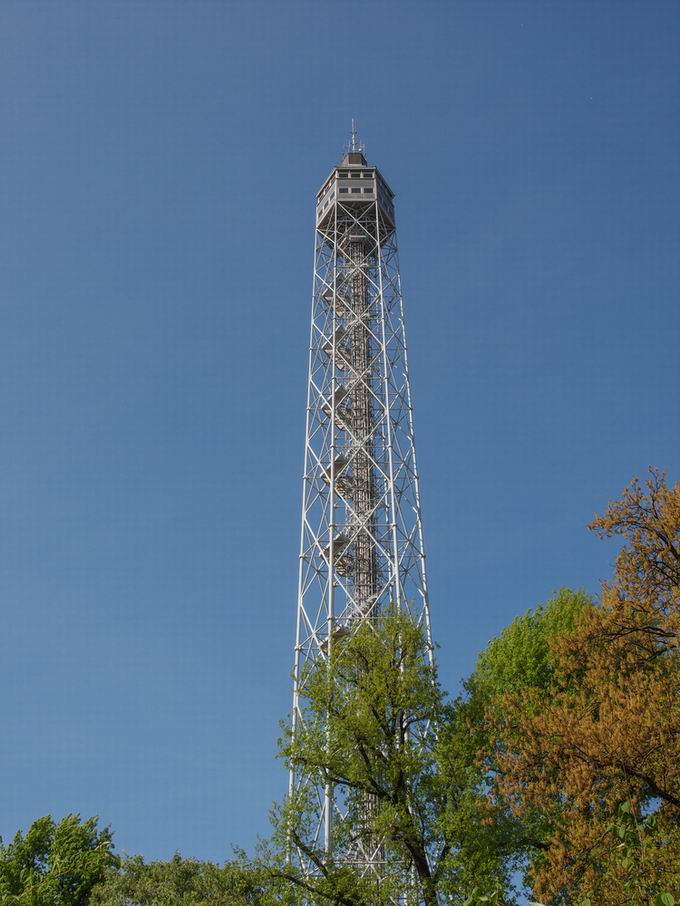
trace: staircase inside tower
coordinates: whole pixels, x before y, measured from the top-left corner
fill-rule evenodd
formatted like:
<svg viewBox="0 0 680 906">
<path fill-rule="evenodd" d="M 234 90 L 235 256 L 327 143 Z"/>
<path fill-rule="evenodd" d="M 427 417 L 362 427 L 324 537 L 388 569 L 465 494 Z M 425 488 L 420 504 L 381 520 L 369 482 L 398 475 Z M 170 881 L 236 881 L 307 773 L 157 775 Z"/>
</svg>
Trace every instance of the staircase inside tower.
<svg viewBox="0 0 680 906">
<path fill-rule="evenodd" d="M 341 314 L 343 323 L 336 327 L 336 372 L 343 372 L 343 410 L 339 427 L 345 427 L 345 444 L 339 462 L 351 470 L 351 479 L 338 489 L 348 502 L 344 537 L 350 541 L 342 550 L 337 566 L 346 566 L 352 603 L 348 622 L 377 618 L 380 581 L 378 558 L 376 554 L 376 476 L 375 472 L 376 446 L 374 395 L 380 386 L 380 375 L 374 373 L 376 360 L 372 330 L 375 314 L 372 309 L 367 272 L 370 266 L 367 256 L 372 244 L 365 235 L 348 233 L 342 246 L 345 253 L 346 289 L 345 304 L 335 315 Z M 356 805 L 355 825 L 356 833 L 354 860 L 362 873 L 379 876 L 384 858 L 381 842 L 370 831 L 371 821 L 378 807 L 378 800 L 372 794 L 364 794 Z"/>
<path fill-rule="evenodd" d="M 349 338 L 347 382 L 348 396 L 350 401 L 345 456 L 352 464 L 353 481 L 350 490 L 351 507 L 348 517 L 349 534 L 353 539 L 353 564 L 351 576 L 355 618 L 375 617 L 375 605 L 378 588 L 374 522 L 375 500 L 374 453 L 374 418 L 372 400 L 372 357 L 370 323 L 371 318 L 365 270 L 365 241 L 360 236 L 349 238 L 349 254 L 352 309 L 346 329 Z"/>
</svg>

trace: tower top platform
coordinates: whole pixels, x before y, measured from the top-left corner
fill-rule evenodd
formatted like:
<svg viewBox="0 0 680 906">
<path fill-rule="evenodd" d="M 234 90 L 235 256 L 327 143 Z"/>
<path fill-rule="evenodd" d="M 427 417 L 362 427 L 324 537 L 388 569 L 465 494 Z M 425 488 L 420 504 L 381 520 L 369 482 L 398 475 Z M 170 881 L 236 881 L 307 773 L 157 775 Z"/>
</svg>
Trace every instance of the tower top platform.
<svg viewBox="0 0 680 906">
<path fill-rule="evenodd" d="M 333 169 L 317 194 L 316 213 L 317 227 L 325 226 L 332 215 L 335 204 L 354 209 L 357 205 L 376 204 L 391 229 L 395 227 L 394 194 L 378 169 L 368 164 L 363 145 L 357 145 L 354 121 L 352 127 L 352 139 L 340 163 Z"/>
</svg>

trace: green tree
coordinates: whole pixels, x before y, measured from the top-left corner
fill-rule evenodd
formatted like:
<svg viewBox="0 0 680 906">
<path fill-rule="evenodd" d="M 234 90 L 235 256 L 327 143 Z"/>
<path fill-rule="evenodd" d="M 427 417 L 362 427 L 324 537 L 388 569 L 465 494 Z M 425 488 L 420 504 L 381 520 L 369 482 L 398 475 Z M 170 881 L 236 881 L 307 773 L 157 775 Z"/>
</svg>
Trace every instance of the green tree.
<svg viewBox="0 0 680 906">
<path fill-rule="evenodd" d="M 509 690 L 540 689 L 549 694 L 555 671 L 549 642 L 558 634 L 569 631 L 593 602 L 584 593 L 563 590 L 545 605 L 515 620 L 480 656 L 474 673 L 465 683 L 463 695 L 451 704 L 440 687 L 421 632 L 406 616 L 390 613 L 335 642 L 333 658 L 314 665 L 303 681 L 307 696 L 302 725 L 293 741 L 288 731 L 281 747 L 285 760 L 295 759 L 321 787 L 329 781 L 349 809 L 350 819 L 336 823 L 334 858 L 328 857 L 314 837 L 315 803 L 299 794 L 275 813 L 275 846 L 267 854 L 271 875 L 314 901 L 359 906 L 395 896 L 406 865 L 415 872 L 422 901 L 433 904 L 441 893 L 453 904 L 514 903 L 513 879 L 544 846 L 542 817 L 537 814 L 518 820 L 500 793 L 498 759 L 514 729 L 503 722 L 503 698 Z M 387 869 L 379 890 L 357 876 L 343 857 L 351 845 L 359 804 L 369 797 L 378 804 L 364 820 L 364 832 L 383 842 Z M 311 879 L 285 860 L 286 845 L 290 841 L 315 870 Z M 420 729 L 428 725 L 438 727 L 425 746 Z"/>
<path fill-rule="evenodd" d="M 49 815 L 36 820 L 25 834 L 18 832 L 11 843 L 4 845 L 0 839 L 0 903 L 9 906 L 87 906 L 92 889 L 104 879 L 108 868 L 117 864 L 117 858 L 114 854 L 111 834 L 108 828 L 98 829 L 98 819 L 94 817 L 83 821 L 78 814 L 70 814 L 56 824 Z"/>
<path fill-rule="evenodd" d="M 120 867 L 111 870 L 105 881 L 95 889 L 90 901 L 91 906 L 258 906 L 265 902 L 266 892 L 263 880 L 254 869 L 241 859 L 221 865 L 193 859 L 183 859 L 178 853 L 171 860 L 146 863 L 140 855 L 125 859 Z"/>
<path fill-rule="evenodd" d="M 531 694 L 549 697 L 556 681 L 557 665 L 551 649 L 551 641 L 570 631 L 594 605 L 585 592 L 562 589 L 546 603 L 517 618 L 495 638 L 479 656 L 474 672 L 465 682 L 463 694 L 456 699 L 441 730 L 442 746 L 441 768 L 448 773 L 457 791 L 456 805 L 446 819 L 454 823 L 450 836 L 456 839 L 457 885 L 477 902 L 481 895 L 496 895 L 496 903 L 514 903 L 513 883 L 545 849 L 546 814 L 537 809 L 517 818 L 501 789 L 503 776 L 498 760 L 514 741 L 517 727 L 508 717 L 504 703 L 507 694 L 512 693 L 520 700 Z"/>
<path fill-rule="evenodd" d="M 334 854 L 329 857 L 314 832 L 315 803 L 304 791 L 292 797 L 275 815 L 278 858 L 269 856 L 271 876 L 283 883 L 284 890 L 295 889 L 316 901 L 361 906 L 394 895 L 407 867 L 414 872 L 422 900 L 433 905 L 449 871 L 449 860 L 454 842 L 449 837 L 445 817 L 454 804 L 456 792 L 439 769 L 436 738 L 424 729 L 443 723 L 446 706 L 421 630 L 405 615 L 390 612 L 358 626 L 351 634 L 335 636 L 331 657 L 312 666 L 303 680 L 306 698 L 301 721 L 294 739 L 288 731 L 282 743 L 282 755 L 287 762 L 294 761 L 316 785 L 333 784 L 336 800 L 343 803 L 350 816 L 334 825 Z M 379 891 L 372 879 L 363 879 L 347 864 L 359 820 L 363 838 L 382 842 L 386 867 Z M 311 877 L 284 860 L 289 841 L 315 871 Z"/>
</svg>

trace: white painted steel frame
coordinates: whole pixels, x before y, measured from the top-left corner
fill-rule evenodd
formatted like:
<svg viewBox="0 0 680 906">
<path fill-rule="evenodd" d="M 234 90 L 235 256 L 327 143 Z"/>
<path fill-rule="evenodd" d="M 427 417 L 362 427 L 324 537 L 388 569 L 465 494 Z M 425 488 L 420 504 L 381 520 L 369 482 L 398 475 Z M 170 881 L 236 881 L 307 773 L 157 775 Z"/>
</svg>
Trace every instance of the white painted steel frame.
<svg viewBox="0 0 680 906">
<path fill-rule="evenodd" d="M 342 198 L 337 193 L 334 201 L 318 220 L 315 236 L 313 289 L 309 355 L 306 424 L 292 722 L 293 736 L 303 718 L 305 665 L 329 657 L 334 635 L 347 634 L 389 604 L 410 612 L 423 628 L 432 651 L 426 571 L 404 317 L 395 225 L 378 200 Z M 334 819 L 343 814 L 343 803 L 335 800 L 333 788 L 320 786 L 293 763 L 290 773 L 289 792 L 291 796 L 306 787 L 315 804 L 314 846 L 332 851 Z M 371 853 L 359 842 L 355 857 L 346 852 L 343 857 L 364 871 L 380 874 L 380 846 L 371 846 Z M 304 853 L 296 850 L 291 856 L 312 875 L 317 870 Z M 358 437 L 357 424 L 364 425 L 364 433 Z M 356 578 L 361 571 L 371 582 Z"/>
</svg>

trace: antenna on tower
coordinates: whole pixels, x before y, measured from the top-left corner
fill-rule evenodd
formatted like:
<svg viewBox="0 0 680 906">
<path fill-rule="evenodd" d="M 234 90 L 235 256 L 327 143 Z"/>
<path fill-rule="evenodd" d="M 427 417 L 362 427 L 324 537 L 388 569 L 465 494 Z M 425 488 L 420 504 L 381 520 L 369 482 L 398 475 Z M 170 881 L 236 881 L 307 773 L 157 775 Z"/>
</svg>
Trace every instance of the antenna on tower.
<svg viewBox="0 0 680 906">
<path fill-rule="evenodd" d="M 365 154 L 365 145 L 357 138 L 356 122 L 354 118 L 351 119 L 351 136 L 350 140 L 345 147 L 345 155 L 353 153 Z"/>
</svg>

